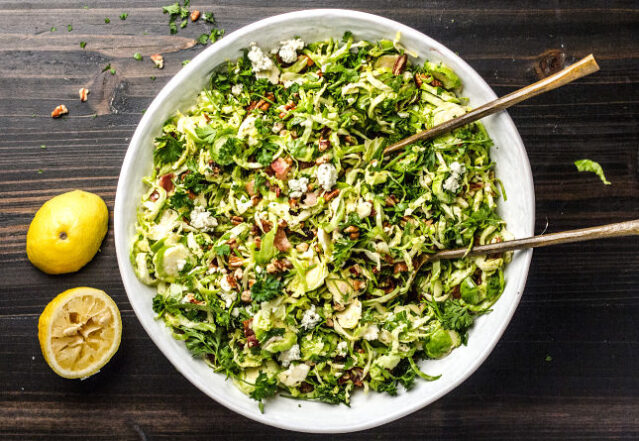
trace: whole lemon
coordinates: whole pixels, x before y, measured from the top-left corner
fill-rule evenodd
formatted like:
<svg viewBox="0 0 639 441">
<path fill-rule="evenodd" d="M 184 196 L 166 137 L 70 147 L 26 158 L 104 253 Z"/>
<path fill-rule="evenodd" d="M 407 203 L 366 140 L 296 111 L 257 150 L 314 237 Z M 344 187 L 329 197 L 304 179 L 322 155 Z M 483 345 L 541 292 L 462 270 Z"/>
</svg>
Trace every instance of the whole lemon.
<svg viewBox="0 0 639 441">
<path fill-rule="evenodd" d="M 101 243 L 105 236 L 108 228 L 108 209 L 102 198 L 95 194 L 78 190 L 74 190 L 54 197 L 42 205 L 36 214 L 29 227 L 27 235 L 26 248 L 28 258 L 32 264 L 44 272 L 50 274 L 61 274 L 77 271 L 90 261 L 98 251 Z"/>
</svg>

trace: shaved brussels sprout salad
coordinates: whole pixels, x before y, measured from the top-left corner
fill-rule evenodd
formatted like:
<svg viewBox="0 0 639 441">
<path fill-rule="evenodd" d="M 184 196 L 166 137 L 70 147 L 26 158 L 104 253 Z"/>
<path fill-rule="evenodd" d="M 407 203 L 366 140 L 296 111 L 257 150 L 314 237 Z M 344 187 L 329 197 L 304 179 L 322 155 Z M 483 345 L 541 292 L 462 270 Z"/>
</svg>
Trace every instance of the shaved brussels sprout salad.
<svg viewBox="0 0 639 441">
<path fill-rule="evenodd" d="M 430 62 L 414 64 L 415 57 L 397 41 L 355 41 L 349 32 L 339 41 L 332 39 L 308 43 L 293 37 L 269 52 L 252 43 L 242 57 L 217 69 L 191 109 L 170 118 L 155 141 L 153 173 L 144 180 L 148 188 L 140 203 L 130 257 L 140 281 L 157 288 L 152 310 L 193 354 L 233 380 L 239 389 L 261 403 L 273 395 L 348 404 L 353 391 L 359 388 L 395 395 L 401 388 L 410 389 L 418 377 L 431 382 L 446 372 L 422 372 L 420 359 L 441 359 L 467 340 L 467 333 L 477 315 L 486 313 L 504 290 L 503 270 L 511 256 L 506 254 L 427 263 L 415 275 L 413 262 L 420 254 L 511 239 L 496 211 L 496 201 L 503 195 L 489 152 L 492 142 L 481 123 L 474 123 L 433 140 L 417 142 L 395 156 L 384 158 L 381 151 L 388 144 L 468 112 L 458 76 L 447 66 Z"/>
</svg>

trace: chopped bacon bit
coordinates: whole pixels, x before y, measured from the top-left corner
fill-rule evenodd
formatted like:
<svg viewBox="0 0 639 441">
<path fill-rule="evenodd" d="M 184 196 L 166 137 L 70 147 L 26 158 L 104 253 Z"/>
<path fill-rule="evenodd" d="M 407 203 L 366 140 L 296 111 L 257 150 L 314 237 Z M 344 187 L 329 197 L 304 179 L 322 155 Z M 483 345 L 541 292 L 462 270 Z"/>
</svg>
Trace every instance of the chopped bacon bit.
<svg viewBox="0 0 639 441">
<path fill-rule="evenodd" d="M 255 335 L 251 335 L 247 337 L 247 346 L 250 348 L 254 347 L 259 346 L 259 341 L 258 341 L 256 336 Z"/>
<path fill-rule="evenodd" d="M 472 190 L 478 190 L 482 188 L 483 188 L 484 185 L 483 182 L 470 182 L 469 185 L 469 189 Z"/>
<path fill-rule="evenodd" d="M 292 131 L 291 129 L 290 134 L 292 138 L 293 139 L 297 139 L 298 137 L 297 131 L 293 130 Z"/>
<path fill-rule="evenodd" d="M 278 227 L 283 228 L 289 227 L 288 226 L 288 224 L 286 220 L 284 219 L 279 219 L 278 222 Z"/>
<path fill-rule="evenodd" d="M 319 76 L 318 77 L 322 78 L 323 76 L 323 71 L 322 73 L 321 69 L 317 69 L 319 70 L 315 73 Z"/>
<path fill-rule="evenodd" d="M 231 255 L 228 259 L 230 268 L 238 268 L 242 267 L 243 263 L 243 259 L 240 257 L 235 255 Z"/>
<path fill-rule="evenodd" d="M 190 200 L 194 200 L 196 198 L 196 194 L 191 190 L 189 189 L 187 194 Z"/>
<path fill-rule="evenodd" d="M 284 107 L 284 109 L 288 111 L 293 109 L 297 107 L 296 106 L 295 102 L 291 101 L 289 101 Z"/>
<path fill-rule="evenodd" d="M 331 145 L 331 144 L 330 140 L 322 138 L 320 138 L 319 143 L 319 151 L 322 152 L 326 151 Z"/>
<path fill-rule="evenodd" d="M 65 114 L 68 114 L 69 112 L 67 108 L 64 104 L 62 104 L 58 106 L 52 111 L 51 116 L 53 118 L 57 118 Z"/>
<path fill-rule="evenodd" d="M 278 228 L 274 240 L 274 244 L 277 249 L 282 252 L 288 251 L 291 247 L 290 243 L 283 228 Z"/>
<path fill-rule="evenodd" d="M 461 298 L 460 287 L 461 286 L 457 285 L 452 289 L 451 294 L 453 298 L 457 299 Z"/>
<path fill-rule="evenodd" d="M 159 193 L 156 191 L 154 191 L 150 194 L 149 199 L 150 200 L 154 202 L 157 201 L 159 197 Z"/>
<path fill-rule="evenodd" d="M 282 111 L 282 112 L 279 113 L 278 116 L 280 119 L 284 119 L 287 115 L 287 113 Z"/>
<path fill-rule="evenodd" d="M 173 173 L 169 173 L 160 177 L 158 184 L 159 182 L 159 184 L 165 191 L 170 192 L 174 189 L 174 185 L 172 181 L 173 177 L 174 177 Z"/>
<path fill-rule="evenodd" d="M 251 199 L 252 206 L 254 206 L 254 207 L 258 205 L 261 199 L 259 196 L 252 196 Z"/>
<path fill-rule="evenodd" d="M 162 55 L 160 54 L 152 54 L 154 55 L 150 55 L 150 58 L 158 69 L 163 69 L 164 65 L 164 60 Z"/>
<path fill-rule="evenodd" d="M 433 78 L 430 83 L 432 87 L 442 87 L 443 85 L 443 83 L 442 82 L 438 80 Z"/>
<path fill-rule="evenodd" d="M 242 223 L 243 222 L 243 218 L 240 216 L 232 216 L 231 219 L 231 223 L 235 224 L 233 225 L 238 225 Z"/>
<path fill-rule="evenodd" d="M 199 19 L 200 15 L 200 11 L 196 10 L 193 10 L 190 15 L 191 21 L 194 22 L 195 22 Z"/>
<path fill-rule="evenodd" d="M 290 198 L 289 200 L 289 204 L 290 208 L 294 208 L 297 207 L 299 200 L 299 199 L 294 198 Z"/>
<path fill-rule="evenodd" d="M 318 192 L 309 192 L 311 193 L 306 193 L 306 194 L 303 201 L 304 205 L 308 206 L 312 206 L 316 204 L 317 202 L 318 196 Z"/>
<path fill-rule="evenodd" d="M 339 195 L 340 191 L 339 189 L 336 189 L 328 193 L 324 193 L 324 200 L 327 202 Z"/>
<path fill-rule="evenodd" d="M 404 262 L 397 262 L 399 263 L 395 263 L 393 271 L 394 274 L 397 274 L 401 272 L 405 272 L 408 271 L 408 267 L 406 263 Z"/>
<path fill-rule="evenodd" d="M 407 56 L 408 55 L 404 54 L 400 56 L 395 60 L 395 62 L 392 71 L 394 75 L 399 75 L 403 73 L 407 62 Z"/>
<path fill-rule="evenodd" d="M 89 90 L 89 89 L 82 87 L 83 88 L 79 89 L 79 95 L 80 99 L 82 102 L 86 102 L 88 98 Z"/>
<path fill-rule="evenodd" d="M 285 159 L 280 157 L 271 163 L 270 167 L 275 173 L 276 178 L 281 180 L 285 180 L 287 176 L 289 170 L 291 166 Z"/>
</svg>

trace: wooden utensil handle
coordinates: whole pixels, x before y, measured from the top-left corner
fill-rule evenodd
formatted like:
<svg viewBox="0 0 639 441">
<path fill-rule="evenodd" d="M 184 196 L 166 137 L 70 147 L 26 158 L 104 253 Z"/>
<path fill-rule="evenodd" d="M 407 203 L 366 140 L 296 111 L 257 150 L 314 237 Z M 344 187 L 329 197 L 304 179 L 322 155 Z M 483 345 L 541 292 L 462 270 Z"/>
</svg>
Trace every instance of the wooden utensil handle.
<svg viewBox="0 0 639 441">
<path fill-rule="evenodd" d="M 526 238 L 479 246 L 474 247 L 469 253 L 466 248 L 441 251 L 424 257 L 430 261 L 435 260 L 460 258 L 469 255 L 469 256 L 495 254 L 521 249 L 543 247 L 552 245 L 584 241 L 622 236 L 639 235 L 639 219 L 635 220 L 601 226 L 580 229 L 542 235 Z"/>
<path fill-rule="evenodd" d="M 597 71 L 599 67 L 593 55 L 591 54 L 586 57 L 558 72 L 546 78 L 483 105 L 460 117 L 452 119 L 436 126 L 431 129 L 415 134 L 387 147 L 384 151 L 384 155 L 395 152 L 419 140 L 433 138 L 497 112 L 501 111 L 529 98 L 554 89 Z"/>
</svg>

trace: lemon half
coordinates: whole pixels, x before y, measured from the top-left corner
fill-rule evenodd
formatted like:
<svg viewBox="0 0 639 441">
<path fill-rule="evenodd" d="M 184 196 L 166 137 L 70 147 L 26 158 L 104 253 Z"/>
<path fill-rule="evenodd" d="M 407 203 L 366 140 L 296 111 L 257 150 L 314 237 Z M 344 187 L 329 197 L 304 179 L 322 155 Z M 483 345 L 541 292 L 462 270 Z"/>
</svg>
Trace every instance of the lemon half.
<svg viewBox="0 0 639 441">
<path fill-rule="evenodd" d="M 43 204 L 36 214 L 29 227 L 27 235 L 26 248 L 28 258 L 36 267 L 48 274 L 59 274 L 77 271 L 90 261 L 98 251 L 108 229 L 108 210 L 104 201 L 97 194 L 76 190 L 53 197 Z"/>
<path fill-rule="evenodd" d="M 98 372 L 111 358 L 117 351 L 121 342 L 122 326 L 120 313 L 116 304 L 104 291 L 87 287 L 79 287 L 62 292 L 48 304 L 39 318 L 38 335 L 43 356 L 52 370 L 62 377 L 71 379 L 88 377 Z"/>
</svg>

